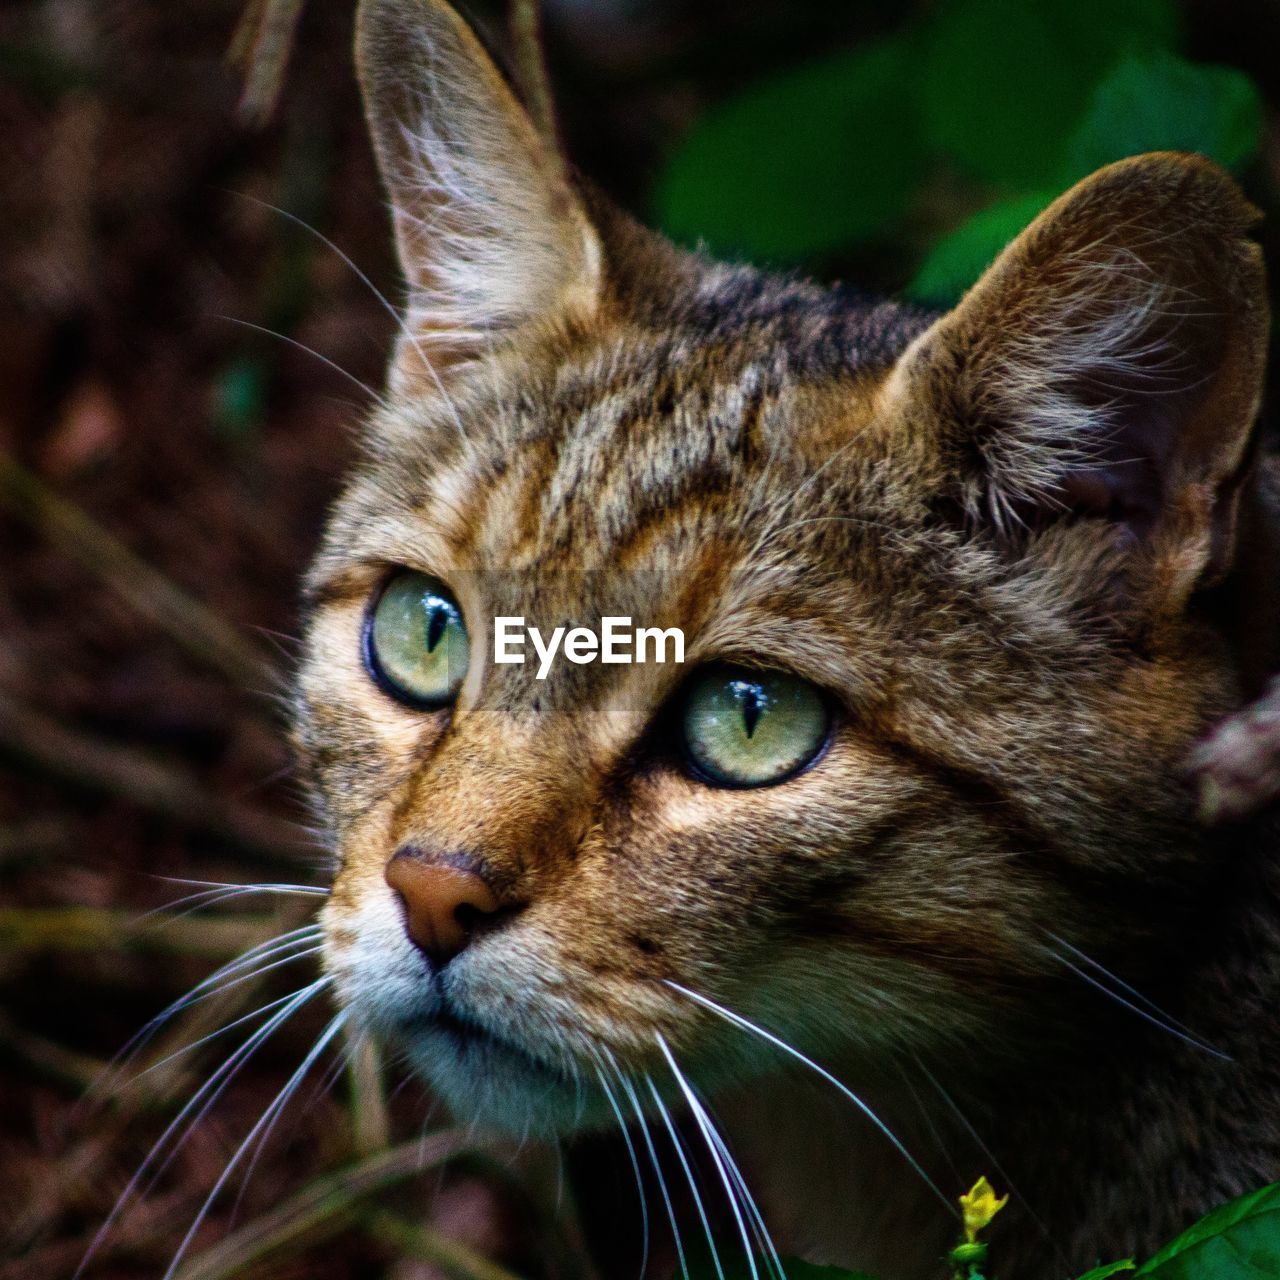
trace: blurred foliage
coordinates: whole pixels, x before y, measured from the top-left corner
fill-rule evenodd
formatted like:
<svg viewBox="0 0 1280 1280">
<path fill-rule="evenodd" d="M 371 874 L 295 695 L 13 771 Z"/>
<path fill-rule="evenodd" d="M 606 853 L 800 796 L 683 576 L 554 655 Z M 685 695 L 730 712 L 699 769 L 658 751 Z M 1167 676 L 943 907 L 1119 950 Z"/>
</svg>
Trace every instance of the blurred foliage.
<svg viewBox="0 0 1280 1280">
<path fill-rule="evenodd" d="M 1011 188 L 1039 185 L 1056 180 L 1061 147 L 1072 124 L 1086 107 L 1092 89 L 1118 58 L 1133 52 L 1172 47 L 1178 37 L 1177 9 L 1172 0 L 1041 0 L 1033 5 L 1016 0 L 953 0 L 921 28 L 920 109 L 930 141 L 971 175 Z"/>
<path fill-rule="evenodd" d="M 889 40 L 870 48 L 818 61 L 800 70 L 767 79 L 707 115 L 672 156 L 657 195 L 663 227 L 678 238 L 703 238 L 715 249 L 772 259 L 794 260 L 880 231 L 898 217 L 927 173 L 928 149 L 910 89 L 914 48 L 908 40 Z"/>
<path fill-rule="evenodd" d="M 1098 166 L 1139 152 L 1162 149 L 1198 151 L 1237 171 L 1257 155 L 1264 118 L 1260 95 L 1245 72 L 1190 62 L 1180 55 L 1179 6 L 1169 0 L 948 0 L 877 43 L 758 80 L 702 117 L 670 155 L 655 192 L 659 221 L 676 239 L 701 241 L 717 252 L 795 265 L 898 233 L 917 236 L 925 249 L 905 292 L 919 302 L 953 303 L 1003 245 L 1059 192 Z M 977 210 L 957 227 L 949 224 L 965 209 Z"/>
<path fill-rule="evenodd" d="M 265 403 L 266 374 L 261 362 L 245 356 L 240 356 L 233 359 L 213 381 L 214 422 L 230 435 L 238 435 L 251 430 L 262 420 Z"/>
<path fill-rule="evenodd" d="M 1065 178 L 1074 180 L 1109 162 L 1146 151 L 1168 149 L 1200 152 L 1237 171 L 1257 153 L 1263 125 L 1262 100 L 1249 77 L 1233 68 L 1193 64 L 1163 51 L 1127 57 L 1117 63 L 1100 83 L 1067 146 Z"/>
<path fill-rule="evenodd" d="M 1130 1259 L 1103 1265 L 1088 1272 L 1079 1280 L 1106 1280 L 1124 1274 L 1139 1280 L 1251 1280 L 1280 1275 L 1280 1184 L 1275 1184 L 1235 1199 L 1206 1215 L 1140 1267 Z M 767 1255 L 713 1258 L 710 1254 L 692 1259 L 691 1280 L 755 1280 L 771 1274 L 773 1267 Z M 872 1280 L 864 1274 L 788 1260 L 783 1264 L 788 1280 Z M 973 1262 L 959 1262 L 963 1246 L 953 1255 L 958 1264 L 954 1280 L 999 1280 L 998 1256 L 988 1267 L 985 1245 L 973 1250 Z"/>
<path fill-rule="evenodd" d="M 944 237 L 926 257 L 909 287 L 912 296 L 924 302 L 946 303 L 957 299 L 977 278 L 1001 248 L 1020 232 L 1057 195 L 1056 191 L 1045 189 L 999 202 L 975 214 L 952 233 Z"/>
</svg>

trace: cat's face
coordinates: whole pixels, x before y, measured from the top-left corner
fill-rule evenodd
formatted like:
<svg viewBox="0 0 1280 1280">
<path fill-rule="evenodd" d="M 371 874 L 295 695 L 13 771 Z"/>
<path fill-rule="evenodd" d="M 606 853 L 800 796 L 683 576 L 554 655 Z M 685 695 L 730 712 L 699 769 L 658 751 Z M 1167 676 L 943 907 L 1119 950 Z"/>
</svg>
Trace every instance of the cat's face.
<svg viewBox="0 0 1280 1280">
<path fill-rule="evenodd" d="M 897 1052 L 1019 1054 L 1073 1031 L 1045 1003 L 1061 973 L 1058 938 L 1103 954 L 1155 940 L 1193 899 L 1201 857 L 1175 771 L 1188 742 L 1233 695 L 1230 662 L 1189 598 L 1229 566 L 1234 494 L 1255 405 L 1264 324 L 1244 208 L 1225 179 L 1204 165 L 1165 157 L 1110 171 L 1054 206 L 954 314 L 937 321 L 687 259 L 605 213 L 589 216 L 468 34 L 444 6 L 380 0 L 361 9 L 362 70 L 413 296 L 388 395 L 314 567 L 297 731 L 338 856 L 325 922 L 327 969 L 361 1021 L 396 1043 L 458 1110 L 503 1126 L 563 1130 L 605 1106 L 576 1083 L 617 1066 L 663 1077 L 664 1044 L 706 1085 L 761 1072 L 777 1055 L 686 993 L 695 992 L 852 1071 L 887 1071 Z M 494 663 L 494 619 L 517 616 L 546 632 L 615 616 L 684 633 L 684 662 L 503 664 Z M 415 890 L 388 869 L 408 864 L 469 876 L 448 949 L 411 940 Z M 394 674 L 418 675 L 447 625 L 452 668 L 429 698 Z M 1229 313 L 1212 324 L 1168 305 L 1191 288 Z M 378 629 L 400 597 L 438 613 Z"/>
</svg>

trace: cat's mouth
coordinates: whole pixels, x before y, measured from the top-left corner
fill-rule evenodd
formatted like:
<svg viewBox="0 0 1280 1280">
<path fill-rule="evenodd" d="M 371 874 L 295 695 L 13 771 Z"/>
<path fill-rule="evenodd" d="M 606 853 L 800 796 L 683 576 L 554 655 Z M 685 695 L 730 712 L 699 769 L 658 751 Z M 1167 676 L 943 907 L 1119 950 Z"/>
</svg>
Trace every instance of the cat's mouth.
<svg viewBox="0 0 1280 1280">
<path fill-rule="evenodd" d="M 582 1120 L 582 1087 L 569 1060 L 558 1061 L 520 1042 L 518 1026 L 509 1033 L 490 1029 L 448 1000 L 443 998 L 434 1010 L 401 1020 L 392 1031 L 392 1038 L 405 1053 L 410 1068 L 433 1088 L 459 1121 L 472 1123 L 495 1132 L 556 1137 L 574 1130 Z"/>
<path fill-rule="evenodd" d="M 490 1066 L 497 1060 L 551 1083 L 568 1085 L 572 1083 L 570 1072 L 563 1065 L 552 1062 L 511 1039 L 496 1033 L 460 1009 L 444 996 L 434 1010 L 401 1021 L 398 1037 L 408 1044 L 444 1041 L 463 1062 L 473 1066 L 482 1062 Z"/>
</svg>

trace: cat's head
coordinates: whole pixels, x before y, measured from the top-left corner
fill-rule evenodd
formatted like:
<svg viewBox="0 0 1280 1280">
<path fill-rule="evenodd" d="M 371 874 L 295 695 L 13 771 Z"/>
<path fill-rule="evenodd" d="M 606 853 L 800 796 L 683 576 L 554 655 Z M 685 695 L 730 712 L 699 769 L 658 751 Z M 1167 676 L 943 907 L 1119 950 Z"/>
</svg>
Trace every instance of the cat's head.
<svg viewBox="0 0 1280 1280">
<path fill-rule="evenodd" d="M 706 1084 L 763 1070 L 778 1057 L 685 991 L 758 1022 L 808 1053 L 873 1071 L 896 1052 L 1019 1054 L 1062 1033 L 1060 946 L 1111 956 L 1156 954 L 1211 872 L 1175 772 L 1189 741 L 1237 694 L 1232 660 L 1202 601 L 1229 574 L 1261 378 L 1266 320 L 1252 212 L 1226 175 L 1199 158 L 1152 154 L 1105 169 L 1063 196 L 1005 251 L 954 312 L 933 317 L 705 261 L 642 231 L 570 178 L 465 25 L 438 0 L 364 0 L 358 58 L 410 296 L 387 390 L 309 578 L 309 624 L 297 699 L 298 735 L 338 856 L 326 917 L 326 966 L 361 1021 L 398 1044 L 458 1109 L 503 1125 L 565 1128 L 575 1117 L 575 1079 L 613 1066 L 665 1075 L 663 1044 Z M 494 618 L 598 629 L 606 615 L 684 633 L 684 662 L 554 662 L 495 663 Z"/>
</svg>

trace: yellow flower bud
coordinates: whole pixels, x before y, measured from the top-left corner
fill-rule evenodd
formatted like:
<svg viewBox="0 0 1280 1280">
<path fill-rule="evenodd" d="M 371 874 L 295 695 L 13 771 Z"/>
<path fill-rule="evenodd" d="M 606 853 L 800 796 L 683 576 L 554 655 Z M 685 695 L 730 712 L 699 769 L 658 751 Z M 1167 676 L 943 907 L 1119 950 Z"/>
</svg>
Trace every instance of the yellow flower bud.
<svg viewBox="0 0 1280 1280">
<path fill-rule="evenodd" d="M 998 1198 L 985 1176 L 980 1178 L 967 1195 L 961 1196 L 959 1200 L 963 1215 L 965 1240 L 971 1243 L 976 1241 L 979 1232 L 985 1229 L 1008 1201 L 1008 1195 Z"/>
</svg>

